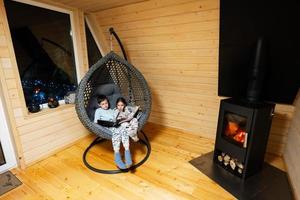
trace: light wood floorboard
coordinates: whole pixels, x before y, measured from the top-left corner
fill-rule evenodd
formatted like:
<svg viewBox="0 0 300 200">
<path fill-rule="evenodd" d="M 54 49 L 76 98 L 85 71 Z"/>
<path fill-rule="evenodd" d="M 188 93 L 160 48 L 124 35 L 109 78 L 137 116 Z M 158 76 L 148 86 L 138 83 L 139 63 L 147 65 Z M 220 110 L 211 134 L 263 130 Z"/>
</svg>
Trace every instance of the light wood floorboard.
<svg viewBox="0 0 300 200">
<path fill-rule="evenodd" d="M 92 135 L 83 139 L 74 145 L 54 155 L 31 166 L 24 170 L 13 170 L 13 172 L 23 183 L 23 185 L 0 197 L 1 200 L 38 200 L 42 199 L 53 200 L 67 200 L 72 199 L 76 200 L 127 199 L 133 200 L 148 199 L 169 199 L 173 200 L 178 199 L 234 199 L 234 197 L 224 190 L 214 182 L 192 166 L 188 161 L 194 158 L 213 150 L 214 141 L 196 135 L 165 127 L 150 123 L 146 126 L 145 130 L 151 142 L 152 150 L 149 160 L 135 171 L 131 173 L 112 175 L 97 174 L 87 169 L 82 162 L 82 154 L 85 149 L 95 137 Z M 115 168 L 113 161 L 113 154 L 110 142 L 108 141 L 94 147 L 88 157 L 89 162 L 98 167 L 105 168 Z M 138 144 L 132 144 L 131 148 L 134 162 L 140 160 L 145 152 L 145 148 Z M 281 158 L 269 155 L 267 157 L 268 162 L 284 170 L 285 166 Z"/>
</svg>

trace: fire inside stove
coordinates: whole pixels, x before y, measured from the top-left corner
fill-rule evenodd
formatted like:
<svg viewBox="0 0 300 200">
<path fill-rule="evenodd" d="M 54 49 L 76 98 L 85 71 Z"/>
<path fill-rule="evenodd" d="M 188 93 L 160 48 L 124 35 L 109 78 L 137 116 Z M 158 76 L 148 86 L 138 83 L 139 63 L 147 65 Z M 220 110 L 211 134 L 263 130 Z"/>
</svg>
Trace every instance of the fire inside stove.
<svg viewBox="0 0 300 200">
<path fill-rule="evenodd" d="M 225 118 L 225 129 L 223 133 L 223 137 L 225 138 L 232 143 L 233 143 L 241 147 L 246 148 L 247 144 L 247 134 L 246 129 L 247 119 L 244 117 L 236 114 L 230 113 L 226 113 Z"/>
</svg>

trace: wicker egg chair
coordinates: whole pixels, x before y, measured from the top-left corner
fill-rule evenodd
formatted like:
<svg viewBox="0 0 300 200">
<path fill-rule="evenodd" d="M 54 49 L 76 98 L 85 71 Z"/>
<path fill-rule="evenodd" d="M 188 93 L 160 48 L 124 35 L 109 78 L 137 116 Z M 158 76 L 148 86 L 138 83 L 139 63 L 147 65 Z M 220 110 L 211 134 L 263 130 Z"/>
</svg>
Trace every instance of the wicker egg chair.
<svg viewBox="0 0 300 200">
<path fill-rule="evenodd" d="M 76 111 L 79 118 L 83 125 L 90 131 L 98 136 L 86 149 L 83 155 L 83 162 L 88 168 L 96 172 L 110 174 L 125 172 L 136 168 L 144 163 L 148 158 L 151 151 L 151 147 L 148 139 L 142 130 L 149 117 L 151 109 L 151 94 L 147 83 L 142 74 L 133 66 L 128 62 L 120 57 L 112 51 L 91 67 L 79 84 L 76 94 Z M 106 139 L 111 141 L 112 133 L 108 128 L 95 123 L 93 121 L 95 111 L 98 107 L 97 98 L 100 94 L 107 96 L 109 100 L 111 109 L 115 107 L 115 103 L 117 98 L 122 96 L 126 99 L 129 105 L 136 105 L 140 106 L 141 110 L 138 121 L 139 121 L 139 125 L 138 130 L 141 143 L 147 146 L 147 152 L 144 158 L 139 162 L 128 169 L 122 170 L 105 170 L 96 168 L 92 166 L 87 162 L 86 157 L 89 150 L 95 145 Z M 111 32 L 117 39 L 123 50 L 123 47 L 117 36 Z M 126 55 L 124 51 L 124 56 L 126 59 Z"/>
</svg>

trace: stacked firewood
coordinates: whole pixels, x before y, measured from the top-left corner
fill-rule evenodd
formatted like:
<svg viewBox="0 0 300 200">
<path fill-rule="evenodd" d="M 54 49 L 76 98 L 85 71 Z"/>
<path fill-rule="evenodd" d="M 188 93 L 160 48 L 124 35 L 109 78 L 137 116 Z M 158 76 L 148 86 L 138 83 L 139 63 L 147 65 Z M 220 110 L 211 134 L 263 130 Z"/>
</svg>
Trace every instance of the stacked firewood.
<svg viewBox="0 0 300 200">
<path fill-rule="evenodd" d="M 244 165 L 235 158 L 234 158 L 227 154 L 223 152 L 221 154 L 217 156 L 218 161 L 222 164 L 227 167 L 229 165 L 232 170 L 235 171 L 235 170 L 240 174 L 244 173 L 243 172 Z"/>
</svg>

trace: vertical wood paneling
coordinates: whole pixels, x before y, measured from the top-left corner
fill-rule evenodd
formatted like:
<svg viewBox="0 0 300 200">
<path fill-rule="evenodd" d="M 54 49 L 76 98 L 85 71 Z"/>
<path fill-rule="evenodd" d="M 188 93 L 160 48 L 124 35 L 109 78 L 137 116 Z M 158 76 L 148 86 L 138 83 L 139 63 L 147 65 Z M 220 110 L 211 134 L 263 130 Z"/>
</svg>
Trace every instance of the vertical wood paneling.
<svg viewBox="0 0 300 200">
<path fill-rule="evenodd" d="M 13 136 L 17 154 L 16 158 L 18 163 L 21 168 L 25 168 L 25 163 L 23 151 L 22 146 L 22 142 L 19 137 L 17 127 L 15 126 L 16 122 L 15 115 L 15 109 L 21 108 L 24 103 L 18 104 L 13 103 L 17 100 L 12 97 L 12 91 L 8 90 L 9 86 L 7 84 L 7 79 L 16 79 L 20 84 L 20 79 L 16 75 L 18 73 L 16 68 L 13 68 L 12 63 L 15 58 L 13 53 L 12 41 L 7 38 L 10 38 L 10 32 L 9 30 L 3 1 L 1 0 L 0 3 L 0 27 L 1 31 L 0 40 L 0 46 L 5 49 L 7 49 L 7 52 L 2 51 L 0 55 L 0 72 L 1 92 L 4 96 L 4 100 L 3 104 L 5 105 L 8 114 L 9 122 L 8 126 L 9 126 Z M 4 73 L 8 71 L 11 73 Z M 6 77 L 6 75 L 7 74 L 10 76 Z M 19 85 L 16 86 L 20 87 Z"/>
<path fill-rule="evenodd" d="M 1 1 L 0 26 L 0 70 L 1 90 L 3 90 L 6 105 L 9 115 L 10 122 L 17 146 L 18 156 L 23 167 L 28 164 L 36 161 L 46 156 L 51 154 L 77 140 L 85 136 L 89 132 L 80 124 L 73 105 L 64 105 L 52 110 L 51 109 L 45 110 L 35 114 L 28 114 L 25 106 L 23 93 L 14 53 L 3 1 Z M 75 33 L 78 52 L 78 58 L 80 67 L 79 72 L 81 77 L 84 75 L 88 68 L 86 46 L 85 41 L 84 16 L 83 12 L 78 9 L 61 6 L 61 8 L 70 10 L 74 15 L 74 23 L 75 27 L 72 31 Z"/>
<path fill-rule="evenodd" d="M 155 123 L 177 128 L 211 138 L 215 138 L 220 99 L 217 95 L 218 71 L 219 16 L 219 0 L 179 0 L 165 1 L 151 0 L 148 1 L 105 10 L 94 13 L 99 26 L 106 35 L 106 40 L 110 39 L 107 29 L 112 26 L 121 38 L 131 62 L 143 73 L 151 88 L 153 100 L 153 108 L 150 121 Z M 268 152 L 281 155 L 287 138 L 287 131 L 294 112 L 294 106 L 277 105 L 268 145 Z"/>
</svg>

